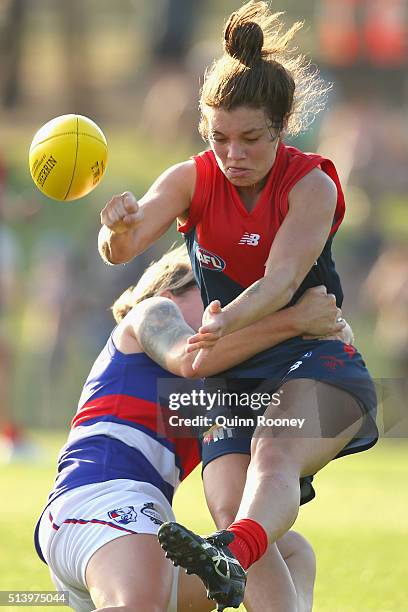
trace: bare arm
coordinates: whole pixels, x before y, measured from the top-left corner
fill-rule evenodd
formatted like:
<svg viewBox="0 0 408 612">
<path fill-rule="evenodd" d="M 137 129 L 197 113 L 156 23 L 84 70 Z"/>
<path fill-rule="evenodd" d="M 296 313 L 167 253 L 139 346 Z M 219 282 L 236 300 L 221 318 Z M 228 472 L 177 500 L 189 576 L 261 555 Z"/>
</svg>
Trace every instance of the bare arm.
<svg viewBox="0 0 408 612">
<path fill-rule="evenodd" d="M 244 328 L 223 337 L 218 341 L 211 352 L 200 363 L 199 367 L 192 371 L 201 377 L 211 376 L 241 363 L 256 354 L 302 333 L 302 322 L 295 307 L 291 307 L 270 315 Z M 189 353 L 195 358 L 196 353 Z"/>
<path fill-rule="evenodd" d="M 133 309 L 130 319 L 133 333 L 141 347 L 151 358 L 164 368 L 179 376 L 188 377 L 203 377 L 215 374 L 234 366 L 259 352 L 290 338 L 307 332 L 319 336 L 324 336 L 330 333 L 338 333 L 344 327 L 344 323 L 338 324 L 337 319 L 340 313 L 331 296 L 327 294 L 324 287 L 317 287 L 308 291 L 295 306 L 270 315 L 243 329 L 222 338 L 214 347 L 210 359 L 203 360 L 198 370 L 193 370 L 192 366 L 196 352 L 190 353 L 186 352 L 186 341 L 194 332 L 186 323 L 178 307 L 170 299 L 159 297 L 146 300 Z"/>
<path fill-rule="evenodd" d="M 144 352 L 163 368 L 179 376 L 195 378 L 199 375 L 192 370 L 193 357 L 186 352 L 185 348 L 187 339 L 194 331 L 185 321 L 178 306 L 169 299 L 162 297 L 155 297 L 144 300 L 131 311 L 131 324 L 133 333 Z"/>
<path fill-rule="evenodd" d="M 100 214 L 102 226 L 98 238 L 98 248 L 103 261 L 110 264 L 125 263 L 148 248 L 167 230 L 177 217 L 182 217 L 187 214 L 195 186 L 196 174 L 195 163 L 190 160 L 170 168 L 159 177 L 138 203 L 132 193 L 128 192 L 113 197 L 106 205 Z"/>
<path fill-rule="evenodd" d="M 203 351 L 204 354 L 197 367 L 193 364 L 193 371 L 203 377 L 212 375 L 239 364 L 247 359 L 260 352 L 296 336 L 307 336 L 311 338 L 339 339 L 345 342 L 349 341 L 351 329 L 341 316 L 341 311 L 336 305 L 335 297 L 327 292 L 325 286 L 319 286 L 308 290 L 294 306 L 272 313 L 244 328 L 222 337 L 214 346 L 211 351 Z M 191 354 L 196 357 L 197 351 Z"/>
</svg>

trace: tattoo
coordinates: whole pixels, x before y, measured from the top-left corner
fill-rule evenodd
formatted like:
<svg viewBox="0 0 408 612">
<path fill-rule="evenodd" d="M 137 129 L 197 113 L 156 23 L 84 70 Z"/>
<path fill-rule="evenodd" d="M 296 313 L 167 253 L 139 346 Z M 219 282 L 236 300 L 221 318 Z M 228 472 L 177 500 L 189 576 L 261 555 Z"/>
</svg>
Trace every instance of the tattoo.
<svg viewBox="0 0 408 612">
<path fill-rule="evenodd" d="M 153 301 L 148 304 L 142 312 L 142 319 L 138 328 L 138 339 L 144 350 L 154 361 L 164 368 L 167 369 L 167 355 L 179 341 L 194 332 L 187 324 L 182 316 L 180 311 L 176 305 L 169 300 L 161 300 L 159 301 Z"/>
</svg>

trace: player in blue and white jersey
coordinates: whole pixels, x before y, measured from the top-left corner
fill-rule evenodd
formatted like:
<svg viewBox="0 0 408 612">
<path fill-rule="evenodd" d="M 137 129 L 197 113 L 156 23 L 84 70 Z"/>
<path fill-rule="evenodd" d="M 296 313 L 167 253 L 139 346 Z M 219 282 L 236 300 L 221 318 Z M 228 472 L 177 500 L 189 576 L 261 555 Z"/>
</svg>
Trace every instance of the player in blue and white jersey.
<svg viewBox="0 0 408 612">
<path fill-rule="evenodd" d="M 136 286 L 128 289 L 113 305 L 113 314 L 118 323 L 95 362 L 84 385 L 68 439 L 59 455 L 57 477 L 36 529 L 36 547 L 40 558 L 48 564 L 56 588 L 69 591 L 71 607 L 79 611 L 120 609 L 124 611 L 140 609 L 152 610 L 211 610 L 203 585 L 197 577 L 178 574 L 161 550 L 156 538 L 157 531 L 162 522 L 174 519 L 171 506 L 175 488 L 201 460 L 197 438 L 163 436 L 157 426 L 164 414 L 156 402 L 158 378 L 193 377 L 192 354 L 185 351 L 186 340 L 198 328 L 203 312 L 199 291 L 194 280 L 185 246 L 168 253 L 146 271 Z M 338 332 L 342 326 L 336 323 L 339 312 L 323 288 L 313 290 L 298 304 L 220 341 L 212 355 L 211 363 L 203 364 L 202 374 L 210 375 L 236 364 L 261 350 L 299 333 L 325 334 Z M 298 547 L 300 536 L 293 534 L 295 557 L 304 555 L 305 543 Z M 314 567 L 311 561 L 302 568 L 309 568 L 309 584 L 313 584 Z"/>
</svg>

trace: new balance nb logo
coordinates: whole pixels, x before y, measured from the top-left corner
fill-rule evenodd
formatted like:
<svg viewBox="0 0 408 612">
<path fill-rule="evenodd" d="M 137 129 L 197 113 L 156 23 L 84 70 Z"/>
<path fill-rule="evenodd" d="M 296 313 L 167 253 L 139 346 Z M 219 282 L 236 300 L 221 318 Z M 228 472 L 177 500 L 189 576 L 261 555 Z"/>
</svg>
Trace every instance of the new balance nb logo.
<svg viewBox="0 0 408 612">
<path fill-rule="evenodd" d="M 246 244 L 247 245 L 253 246 L 257 246 L 259 242 L 260 238 L 260 234 L 253 233 L 249 234 L 248 232 L 245 232 L 239 242 L 240 245 Z"/>
</svg>

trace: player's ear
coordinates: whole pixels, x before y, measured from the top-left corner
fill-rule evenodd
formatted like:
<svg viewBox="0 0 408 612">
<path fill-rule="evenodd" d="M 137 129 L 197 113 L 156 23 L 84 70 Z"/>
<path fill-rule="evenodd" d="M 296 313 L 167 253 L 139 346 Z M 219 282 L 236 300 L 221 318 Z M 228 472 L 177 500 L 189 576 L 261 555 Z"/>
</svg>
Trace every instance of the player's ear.
<svg viewBox="0 0 408 612">
<path fill-rule="evenodd" d="M 164 297 L 169 299 L 173 301 L 174 301 L 174 294 L 169 290 L 165 290 L 157 294 L 161 297 Z"/>
</svg>

